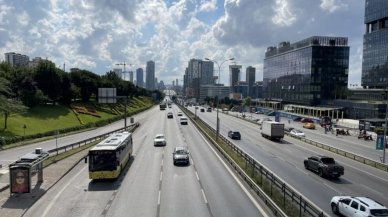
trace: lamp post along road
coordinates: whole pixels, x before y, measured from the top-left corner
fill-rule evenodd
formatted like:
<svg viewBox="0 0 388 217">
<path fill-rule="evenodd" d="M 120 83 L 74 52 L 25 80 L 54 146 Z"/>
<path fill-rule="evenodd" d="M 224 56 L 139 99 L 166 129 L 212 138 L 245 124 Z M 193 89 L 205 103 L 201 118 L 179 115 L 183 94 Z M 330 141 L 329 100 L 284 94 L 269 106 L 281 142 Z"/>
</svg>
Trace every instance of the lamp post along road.
<svg viewBox="0 0 388 217">
<path fill-rule="evenodd" d="M 216 97 L 217 97 L 217 102 L 216 107 L 217 111 L 216 128 L 216 141 L 218 141 L 219 133 L 220 124 L 219 115 L 219 107 L 218 109 L 219 103 L 219 92 Z M 217 64 L 218 68 L 219 75 L 218 80 L 218 84 L 220 84 L 220 71 L 221 67 L 225 62 L 234 60 L 234 58 L 232 58 L 225 60 L 220 64 L 218 64 L 218 62 L 214 60 L 208 59 L 210 58 L 205 58 L 205 60 L 210 61 Z"/>
</svg>

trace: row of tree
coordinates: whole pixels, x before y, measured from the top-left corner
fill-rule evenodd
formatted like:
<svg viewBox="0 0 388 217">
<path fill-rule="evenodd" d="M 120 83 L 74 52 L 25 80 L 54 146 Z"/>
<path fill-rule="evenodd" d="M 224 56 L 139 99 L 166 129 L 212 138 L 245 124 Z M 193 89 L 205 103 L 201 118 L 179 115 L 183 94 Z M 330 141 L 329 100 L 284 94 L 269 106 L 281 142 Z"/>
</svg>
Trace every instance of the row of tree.
<svg viewBox="0 0 388 217">
<path fill-rule="evenodd" d="M 71 102 L 80 100 L 84 102 L 90 101 L 93 97 L 97 97 L 98 89 L 102 87 L 109 88 L 117 88 L 117 95 L 133 97 L 134 96 L 152 96 L 159 100 L 163 98 L 162 93 L 158 91 L 150 91 L 136 86 L 132 83 L 121 79 L 117 74 L 111 71 L 101 76 L 87 70 L 76 70 L 68 73 L 56 67 L 54 63 L 48 60 L 42 60 L 36 67 L 32 68 L 13 67 L 9 64 L 5 62 L 0 63 L 0 110 L 3 114 L 5 119 L 4 128 L 6 128 L 7 118 L 11 112 L 22 112 L 37 105 L 49 103 L 55 104 L 59 103 L 67 105 Z"/>
</svg>

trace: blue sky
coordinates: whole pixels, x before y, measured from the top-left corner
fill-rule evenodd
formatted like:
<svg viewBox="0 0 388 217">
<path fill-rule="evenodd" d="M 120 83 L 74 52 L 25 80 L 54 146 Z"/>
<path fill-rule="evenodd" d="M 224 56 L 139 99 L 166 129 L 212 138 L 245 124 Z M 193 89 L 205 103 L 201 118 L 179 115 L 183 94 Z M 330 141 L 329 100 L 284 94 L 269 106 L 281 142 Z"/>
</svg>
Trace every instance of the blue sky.
<svg viewBox="0 0 388 217">
<path fill-rule="evenodd" d="M 116 63 L 127 62 L 127 69 L 145 68 L 147 60 L 154 60 L 156 64 L 156 76 L 167 85 L 177 78 L 181 80 L 188 62 L 192 58 L 209 58 L 221 61 L 233 57 L 243 66 L 243 72 L 248 65 L 256 67 L 256 80 L 262 80 L 264 52 L 268 46 L 274 46 L 283 41 L 295 42 L 311 36 L 318 35 L 348 37 L 350 49 L 349 84 L 359 84 L 361 79 L 362 45 L 363 32 L 364 0 L 196 0 L 71 0 L 67 1 L 53 0 L 0 0 L 0 59 L 4 59 L 4 52 L 15 52 L 25 54 L 32 58 L 37 57 L 48 58 L 62 68 L 65 62 L 67 69 L 74 67 L 90 70 L 100 75 L 116 67 Z M 221 82 L 228 84 L 227 64 L 222 68 Z"/>
</svg>

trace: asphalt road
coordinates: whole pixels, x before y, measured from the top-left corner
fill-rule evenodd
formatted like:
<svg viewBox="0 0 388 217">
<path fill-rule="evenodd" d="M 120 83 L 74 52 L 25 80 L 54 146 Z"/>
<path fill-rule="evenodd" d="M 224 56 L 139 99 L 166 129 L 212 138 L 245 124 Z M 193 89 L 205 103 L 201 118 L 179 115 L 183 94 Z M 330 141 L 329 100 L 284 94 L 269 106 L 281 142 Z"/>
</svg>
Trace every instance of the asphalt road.
<svg viewBox="0 0 388 217">
<path fill-rule="evenodd" d="M 172 109 L 161 111 L 155 108 L 145 114 L 142 124 L 133 134 L 134 144 L 134 157 L 118 180 L 112 181 L 92 181 L 88 179 L 88 174 L 87 164 L 81 163 L 48 192 L 26 212 L 25 216 L 55 216 L 59 217 L 78 216 L 164 216 L 169 217 L 196 216 L 267 216 L 261 213 L 261 208 L 239 181 L 222 162 L 210 146 L 190 122 L 184 126 L 180 125 L 176 115 L 178 108 L 174 105 Z M 174 166 L 172 160 L 172 154 L 174 146 L 189 146 L 191 161 L 190 166 Z M 164 133 L 167 139 L 167 147 L 153 147 L 153 137 L 158 133 Z M 174 111 L 174 119 L 167 119 L 166 115 L 168 111 Z"/>
<path fill-rule="evenodd" d="M 388 192 L 388 173 L 373 168 L 354 161 L 314 147 L 291 137 L 287 137 L 281 142 L 274 142 L 262 137 L 260 133 L 259 126 L 220 112 L 220 133 L 226 137 L 229 130 L 240 131 L 242 138 L 241 140 L 230 140 L 235 144 L 272 171 L 279 177 L 322 209 L 328 213 L 331 213 L 329 203 L 332 196 L 338 195 L 367 196 L 379 201 L 388 206 L 388 199 L 386 196 Z M 337 161 L 345 167 L 345 175 L 338 179 L 322 178 L 310 171 L 304 170 L 303 159 L 315 154 L 320 154 L 334 157 Z M 215 128 L 216 122 L 216 112 L 197 112 L 197 115 L 209 124 Z M 341 138 L 339 138 L 334 136 L 325 137 L 332 143 Z M 195 107 L 189 107 L 193 112 Z M 308 133 L 307 137 L 311 136 Z"/>
</svg>

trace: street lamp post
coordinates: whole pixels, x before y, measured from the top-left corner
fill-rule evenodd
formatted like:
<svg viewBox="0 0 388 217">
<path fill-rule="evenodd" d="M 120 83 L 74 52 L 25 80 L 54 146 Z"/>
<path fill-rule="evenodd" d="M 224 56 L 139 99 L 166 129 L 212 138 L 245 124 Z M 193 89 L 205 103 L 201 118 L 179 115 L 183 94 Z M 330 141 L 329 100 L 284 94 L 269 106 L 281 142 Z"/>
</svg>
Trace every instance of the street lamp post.
<svg viewBox="0 0 388 217">
<path fill-rule="evenodd" d="M 220 94 L 217 94 L 217 102 L 216 107 L 217 111 L 216 128 L 216 141 L 218 141 L 219 133 L 220 124 L 219 115 L 219 107 L 218 109 L 219 103 L 219 97 L 218 95 Z M 205 58 L 205 60 L 207 60 L 217 64 L 218 68 L 219 75 L 218 80 L 218 84 L 220 84 L 220 69 L 221 67 L 225 62 L 234 60 L 234 58 L 232 58 L 225 60 L 220 64 L 218 64 L 218 62 L 214 60 L 208 59 L 210 58 Z"/>
</svg>

